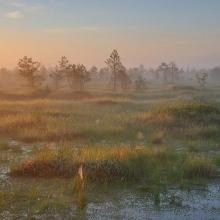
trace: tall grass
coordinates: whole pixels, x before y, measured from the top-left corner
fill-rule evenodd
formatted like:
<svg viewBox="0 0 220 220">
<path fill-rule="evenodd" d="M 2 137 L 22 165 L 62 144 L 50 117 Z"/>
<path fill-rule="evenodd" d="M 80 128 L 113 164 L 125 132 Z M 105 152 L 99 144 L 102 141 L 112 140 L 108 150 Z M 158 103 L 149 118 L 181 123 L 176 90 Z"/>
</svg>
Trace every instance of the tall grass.
<svg viewBox="0 0 220 220">
<path fill-rule="evenodd" d="M 212 176 L 214 172 L 214 169 L 213 162 L 209 157 L 197 155 L 189 155 L 184 163 L 183 169 L 184 173 L 184 176 L 188 178 L 199 177 L 203 177 L 208 178 Z"/>
<path fill-rule="evenodd" d="M 165 173 L 175 179 L 182 178 L 176 173 L 184 173 L 185 177 L 190 177 L 187 165 L 183 168 L 177 161 L 177 157 L 184 164 L 188 164 L 192 163 L 191 159 L 185 160 L 183 156 L 176 153 L 171 147 L 177 144 L 182 144 L 181 140 L 190 139 L 194 140 L 207 139 L 217 139 L 220 120 L 220 111 L 216 106 L 198 101 L 178 100 L 154 104 L 141 101 L 131 94 L 118 98 L 117 96 L 105 97 L 101 96 L 80 102 L 80 101 L 43 100 L 21 101 L 14 102 L 6 101 L 0 101 L 0 131 L 2 135 L 15 138 L 27 142 L 49 142 L 61 143 L 66 142 L 71 143 L 71 147 L 62 147 L 58 150 L 50 149 L 46 149 L 42 152 L 31 159 L 13 168 L 11 174 L 19 176 L 58 177 L 73 177 L 76 173 L 80 164 L 84 165 L 89 179 L 102 181 L 106 179 L 129 180 L 139 181 L 157 179 Z M 139 145 L 158 146 L 149 148 L 134 148 Z M 196 160 L 195 164 L 201 167 L 200 160 Z M 77 146 L 83 146 L 88 145 L 93 147 L 78 148 Z M 198 172 L 192 173 L 192 176 L 196 176 Z M 122 143 L 127 147 L 120 147 Z M 205 168 L 207 164 L 203 161 Z"/>
<path fill-rule="evenodd" d="M 135 181 L 153 183 L 160 182 L 160 179 L 164 179 L 164 181 L 180 181 L 182 175 L 178 175 L 175 173 L 184 173 L 184 177 L 188 178 L 199 177 L 211 177 L 213 173 L 214 168 L 212 165 L 212 161 L 204 157 L 196 157 L 180 155 L 170 149 L 163 147 L 154 147 L 148 148 L 144 147 L 140 148 L 133 148 L 124 146 L 126 147 L 104 147 L 75 149 L 67 147 L 57 150 L 46 149 L 34 156 L 32 159 L 25 161 L 19 165 L 12 167 L 11 172 L 12 176 L 48 177 L 59 177 L 70 178 L 76 176 L 80 166 L 83 165 L 85 172 L 86 178 L 91 181 L 96 181 L 100 182 L 107 181 Z"/>
<path fill-rule="evenodd" d="M 214 124 L 219 125 L 220 119 L 220 110 L 216 107 L 212 105 L 196 101 L 189 101 L 183 100 L 181 101 L 174 101 L 161 104 L 155 106 L 152 110 L 147 112 L 140 115 L 140 120 L 151 124 L 158 125 L 166 127 L 175 126 L 180 127 L 184 127 L 186 124 L 189 128 L 192 124 L 196 124 L 205 125 Z"/>
<path fill-rule="evenodd" d="M 126 128 L 126 124 L 129 119 L 129 113 L 125 112 L 126 104 L 114 105 L 105 105 L 100 108 L 100 105 L 96 105 L 96 99 L 94 102 L 90 101 L 86 102 L 78 102 L 43 100 L 36 100 L 32 101 L 7 102 L 5 101 L 0 102 L 0 132 L 5 136 L 12 137 L 27 142 L 41 142 L 45 141 L 49 142 L 56 141 L 54 142 L 72 140 L 99 141 L 105 138 L 112 141 L 121 137 L 123 137 L 123 133 Z M 136 112 L 135 108 L 132 112 Z M 131 103 L 131 110 L 133 105 Z"/>
<path fill-rule="evenodd" d="M 21 101 L 14 102 L 6 101 L 0 101 L 0 131 L 2 135 L 18 139 L 27 142 L 49 142 L 70 141 L 96 144 L 101 142 L 112 143 L 142 143 L 150 140 L 155 144 L 162 144 L 168 136 L 177 134 L 179 139 L 183 138 L 198 139 L 205 136 L 209 139 L 219 138 L 217 137 L 220 121 L 220 113 L 218 108 L 209 104 L 193 101 L 187 101 L 183 100 L 168 102 L 163 102 L 163 104 L 147 104 L 143 102 L 131 101 L 125 98 L 109 98 L 107 99 L 99 97 L 86 101 L 77 101 L 43 100 Z M 140 139 L 138 134 L 142 134 Z"/>
</svg>

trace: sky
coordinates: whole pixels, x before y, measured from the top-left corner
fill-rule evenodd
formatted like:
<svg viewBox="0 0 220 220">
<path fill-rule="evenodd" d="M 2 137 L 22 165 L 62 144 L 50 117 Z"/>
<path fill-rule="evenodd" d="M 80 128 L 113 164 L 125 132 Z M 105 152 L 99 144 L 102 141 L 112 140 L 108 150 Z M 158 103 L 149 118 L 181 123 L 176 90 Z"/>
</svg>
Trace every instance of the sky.
<svg viewBox="0 0 220 220">
<path fill-rule="evenodd" d="M 57 63 L 61 56 L 67 56 L 72 63 L 82 63 L 89 67 L 93 65 L 100 67 L 105 65 L 104 61 L 110 54 L 113 49 L 117 49 L 121 57 L 123 63 L 127 66 L 136 66 L 143 63 L 146 67 L 154 67 L 163 62 L 175 61 L 179 65 L 185 67 L 210 67 L 220 65 L 220 0 L 214 0 L 98 0 L 0 0 L 0 67 L 13 67 L 17 64 L 18 59 L 26 55 L 49 66 L 53 66 Z"/>
</svg>

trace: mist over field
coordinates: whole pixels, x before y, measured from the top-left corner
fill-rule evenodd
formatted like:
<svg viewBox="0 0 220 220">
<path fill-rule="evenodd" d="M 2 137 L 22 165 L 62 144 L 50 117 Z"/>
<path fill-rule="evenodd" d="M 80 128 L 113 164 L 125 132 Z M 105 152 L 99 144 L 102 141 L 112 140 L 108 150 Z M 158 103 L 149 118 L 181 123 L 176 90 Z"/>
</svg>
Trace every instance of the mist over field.
<svg viewBox="0 0 220 220">
<path fill-rule="evenodd" d="M 219 38 L 220 2 L 216 0 L 204 1 L 196 0 L 176 1 L 172 0 L 108 1 L 93 0 L 89 1 L 25 0 L 0 0 L 0 219 L 170 219 L 220 219 L 220 55 Z"/>
</svg>

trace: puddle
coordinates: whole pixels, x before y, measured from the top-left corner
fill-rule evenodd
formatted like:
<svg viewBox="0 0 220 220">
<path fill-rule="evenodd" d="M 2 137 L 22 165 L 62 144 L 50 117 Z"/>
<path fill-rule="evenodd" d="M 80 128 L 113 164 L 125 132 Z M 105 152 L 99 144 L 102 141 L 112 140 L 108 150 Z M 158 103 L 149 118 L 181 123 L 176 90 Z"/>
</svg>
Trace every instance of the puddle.
<svg viewBox="0 0 220 220">
<path fill-rule="evenodd" d="M 101 201 L 98 203 L 90 203 L 87 208 L 86 214 L 89 219 L 170 219 L 212 219 L 216 219 L 216 220 L 220 218 L 220 192 L 219 183 L 213 183 L 207 186 L 207 190 L 195 190 L 188 192 L 183 191 L 179 190 L 168 190 L 168 192 L 161 194 L 161 202 L 159 206 L 155 206 L 149 194 L 139 194 L 135 191 L 127 189 L 128 190 L 123 190 L 119 193 L 112 190 L 112 194 L 118 195 L 116 201 L 111 201 L 107 196 L 106 200 Z M 179 200 L 179 203 L 173 204 L 173 196 L 177 200 Z"/>
</svg>

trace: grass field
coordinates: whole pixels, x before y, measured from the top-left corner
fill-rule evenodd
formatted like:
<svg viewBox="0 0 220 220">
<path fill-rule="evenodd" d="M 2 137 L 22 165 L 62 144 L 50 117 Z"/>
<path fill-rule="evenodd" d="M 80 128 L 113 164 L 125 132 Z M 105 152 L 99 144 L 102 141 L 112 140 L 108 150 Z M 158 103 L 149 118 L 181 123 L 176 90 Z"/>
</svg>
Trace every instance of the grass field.
<svg viewBox="0 0 220 220">
<path fill-rule="evenodd" d="M 220 88 L 214 88 L 203 91 L 193 87 L 181 86 L 167 86 L 149 88 L 144 94 L 128 93 L 118 93 L 94 91 L 83 95 L 79 101 L 76 94 L 63 95 L 49 94 L 44 97 L 40 96 L 35 97 L 11 95 L 6 97 L 2 95 L 0 102 L 0 131 L 1 137 L 0 150 L 5 157 L 1 157 L 0 163 L 7 168 L 3 178 L 9 177 L 11 182 L 23 182 L 24 187 L 27 186 L 27 179 L 41 183 L 43 178 L 46 183 L 56 179 L 68 179 L 68 185 L 78 177 L 78 170 L 82 165 L 86 185 L 113 184 L 131 184 L 137 185 L 153 194 L 155 204 L 160 202 L 160 192 L 172 186 L 183 188 L 190 187 L 196 182 L 211 181 L 219 177 L 220 139 Z M 10 210 L 10 204 L 17 206 L 23 195 L 29 201 L 29 197 L 36 199 L 35 191 L 28 194 L 19 189 L 19 192 L 7 188 L 1 183 L 0 207 Z M 60 200 L 59 205 L 64 205 L 69 202 Z M 83 203 L 84 197 L 80 198 L 77 203 Z M 12 145 L 11 140 L 17 143 Z"/>
</svg>

